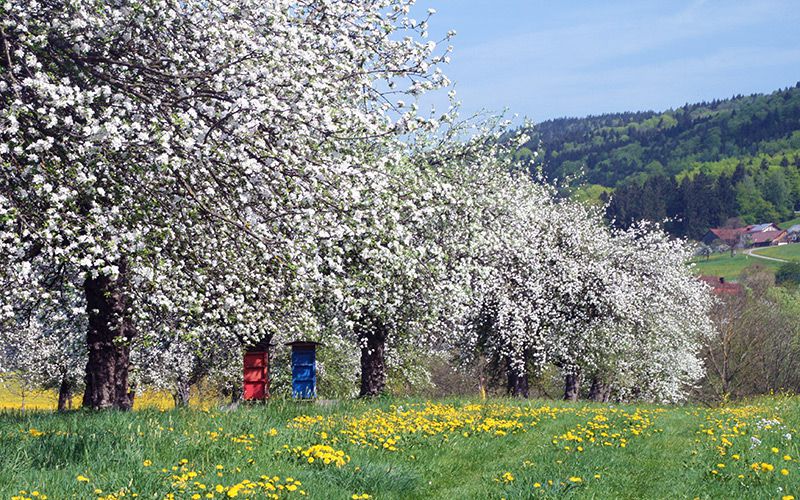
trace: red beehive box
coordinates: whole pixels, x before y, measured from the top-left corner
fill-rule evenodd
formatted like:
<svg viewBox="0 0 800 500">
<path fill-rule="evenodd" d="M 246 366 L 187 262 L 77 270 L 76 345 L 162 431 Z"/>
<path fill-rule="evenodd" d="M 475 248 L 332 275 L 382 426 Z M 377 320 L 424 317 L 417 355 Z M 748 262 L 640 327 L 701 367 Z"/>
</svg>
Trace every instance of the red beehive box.
<svg viewBox="0 0 800 500">
<path fill-rule="evenodd" d="M 267 351 L 249 351 L 244 354 L 243 381 L 243 399 L 249 401 L 269 399 L 268 362 L 269 359 Z"/>
</svg>

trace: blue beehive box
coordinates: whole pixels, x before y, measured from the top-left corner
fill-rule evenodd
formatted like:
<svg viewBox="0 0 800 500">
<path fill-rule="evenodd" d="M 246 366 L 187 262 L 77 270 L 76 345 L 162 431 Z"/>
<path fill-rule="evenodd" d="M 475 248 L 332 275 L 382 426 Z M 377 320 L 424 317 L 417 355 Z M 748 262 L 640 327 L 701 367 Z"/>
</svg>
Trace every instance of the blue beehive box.
<svg viewBox="0 0 800 500">
<path fill-rule="evenodd" d="M 311 399 L 316 397 L 316 347 L 321 344 L 317 342 L 307 341 L 297 341 L 284 344 L 292 347 L 291 357 L 292 379 L 292 397 L 299 399 Z"/>
</svg>

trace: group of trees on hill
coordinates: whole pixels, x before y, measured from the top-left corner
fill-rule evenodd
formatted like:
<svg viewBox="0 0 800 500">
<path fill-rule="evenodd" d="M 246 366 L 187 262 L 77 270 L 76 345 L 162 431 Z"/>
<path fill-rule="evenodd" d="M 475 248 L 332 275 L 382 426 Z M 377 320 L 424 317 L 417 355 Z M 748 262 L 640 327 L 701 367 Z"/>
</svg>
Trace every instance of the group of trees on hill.
<svg viewBox="0 0 800 500">
<path fill-rule="evenodd" d="M 704 372 L 699 350 L 713 332 L 708 318 L 711 297 L 684 264 L 689 250 L 655 226 L 637 223 L 624 230 L 609 227 L 595 209 L 556 196 L 553 188 L 533 180 L 513 157 L 526 137 L 503 141 L 505 128 L 491 122 L 474 131 L 455 124 L 455 112 L 426 118 L 402 101 L 450 84 L 440 69 L 450 51 L 427 38 L 428 18 L 412 19 L 410 0 L 306 1 L 144 1 L 99 7 L 90 0 L 8 3 L 2 33 L 0 89 L 0 370 L 33 385 L 58 387 L 63 397 L 83 386 L 83 407 L 129 409 L 135 395 L 131 385 L 170 388 L 183 403 L 190 386 L 205 377 L 225 380 L 230 391 L 241 384 L 241 355 L 248 346 L 305 338 L 325 341 L 331 363 L 321 367 L 328 376 L 359 377 L 362 397 L 383 393 L 391 367 L 411 364 L 421 348 L 456 355 L 467 364 L 482 356 L 495 359 L 506 375 L 510 394 L 526 396 L 528 375 L 553 365 L 565 380 L 567 397 L 577 397 L 582 378 L 593 381 L 595 397 L 679 401 Z"/>
<path fill-rule="evenodd" d="M 732 161 L 726 161 L 703 165 L 703 167 L 721 167 L 699 169 L 686 175 L 680 180 L 660 174 L 651 176 L 641 181 L 628 182 L 618 187 L 612 195 L 601 193 L 601 200 L 608 202 L 607 216 L 623 228 L 638 220 L 668 221 L 664 225 L 671 234 L 700 240 L 710 227 L 719 227 L 733 217 L 749 224 L 792 219 L 794 210 L 800 207 L 800 154 L 793 156 L 760 157 L 747 162 L 737 161 L 731 172 Z"/>
<path fill-rule="evenodd" d="M 553 179 L 577 179 L 582 182 L 613 189 L 614 205 L 607 215 L 623 226 L 638 218 L 662 221 L 664 217 L 677 218 L 667 229 L 674 235 L 698 237 L 710 226 L 718 225 L 729 217 L 738 216 L 747 221 L 774 221 L 785 217 L 800 206 L 800 188 L 797 171 L 800 154 L 800 84 L 765 95 L 736 96 L 730 99 L 688 105 L 661 113 L 652 112 L 620 113 L 580 118 L 568 118 L 545 121 L 530 128 L 531 139 L 518 155 L 533 159 L 532 151 L 542 151 L 537 161 L 547 177 Z"/>
</svg>

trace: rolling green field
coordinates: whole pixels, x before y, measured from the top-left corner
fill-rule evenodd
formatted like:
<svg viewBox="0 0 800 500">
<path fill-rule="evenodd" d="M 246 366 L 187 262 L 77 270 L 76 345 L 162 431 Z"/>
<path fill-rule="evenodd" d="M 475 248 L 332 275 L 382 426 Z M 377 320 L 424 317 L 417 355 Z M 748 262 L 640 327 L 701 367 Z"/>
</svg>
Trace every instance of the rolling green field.
<svg viewBox="0 0 800 500">
<path fill-rule="evenodd" d="M 800 261 L 800 244 L 788 244 L 786 245 L 769 247 L 755 251 L 753 252 L 757 254 L 789 261 Z"/>
<path fill-rule="evenodd" d="M 780 266 L 780 262 L 766 260 L 749 256 L 743 253 L 737 253 L 733 258 L 728 252 L 711 255 L 709 259 L 702 257 L 695 258 L 690 261 L 694 266 L 694 272 L 699 275 L 721 276 L 730 281 L 736 281 L 744 269 L 752 265 L 757 264 L 762 266 L 775 272 Z"/>
<path fill-rule="evenodd" d="M 143 410 L 130 413 L 92 413 L 8 412 L 0 414 L 0 497 L 5 498 L 254 498 L 392 499 L 423 498 L 775 498 L 788 500 L 800 494 L 800 398 L 777 396 L 722 408 L 576 404 L 537 400 L 442 401 L 394 400 L 318 404 L 277 401 L 227 412 L 215 410 Z"/>
<path fill-rule="evenodd" d="M 800 224 L 800 217 L 797 217 L 793 219 L 785 222 L 780 223 L 779 226 L 782 229 L 787 229 L 793 226 L 794 225 Z"/>
</svg>

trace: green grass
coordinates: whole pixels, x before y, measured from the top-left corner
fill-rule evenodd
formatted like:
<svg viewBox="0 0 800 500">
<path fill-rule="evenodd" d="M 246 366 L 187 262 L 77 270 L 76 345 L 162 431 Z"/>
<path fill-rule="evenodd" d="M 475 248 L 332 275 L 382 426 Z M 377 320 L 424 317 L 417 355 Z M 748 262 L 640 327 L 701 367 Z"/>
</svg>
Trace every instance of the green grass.
<svg viewBox="0 0 800 500">
<path fill-rule="evenodd" d="M 770 257 L 777 258 L 789 261 L 800 261 L 800 244 L 786 244 L 788 245 L 775 246 L 757 250 L 754 253 Z"/>
<path fill-rule="evenodd" d="M 800 216 L 785 222 L 780 223 L 779 226 L 782 229 L 787 229 L 795 225 L 800 224 Z"/>
<path fill-rule="evenodd" d="M 189 410 L 90 413 L 79 411 L 61 415 L 45 412 L 0 412 L 0 499 L 35 490 L 51 499 L 94 498 L 114 493 L 141 498 L 188 498 L 211 490 L 216 498 L 228 498 L 230 487 L 247 479 L 256 484 L 261 476 L 280 476 L 279 486 L 301 482 L 296 491 L 278 490 L 282 497 L 297 497 L 343 499 L 362 494 L 391 499 L 436 498 L 779 498 L 790 494 L 800 498 L 800 398 L 775 396 L 728 408 L 571 404 L 541 400 L 441 401 L 432 407 L 415 400 L 354 401 L 325 405 L 279 401 L 229 412 Z M 350 457 L 340 468 L 319 457 L 312 463 L 291 449 L 304 450 L 315 444 L 326 444 Z M 299 426 L 292 420 L 299 415 L 316 416 Z M 772 471 L 753 471 L 752 464 L 770 464 Z M 782 422 L 764 428 L 761 419 L 778 419 Z M 247 496 L 245 486 L 237 496 Z M 752 446 L 754 436 L 762 443 Z"/>
<path fill-rule="evenodd" d="M 694 272 L 699 275 L 721 276 L 730 281 L 737 281 L 743 270 L 752 265 L 757 264 L 776 272 L 780 265 L 778 262 L 755 258 L 742 253 L 736 253 L 732 258 L 728 252 L 711 255 L 709 259 L 702 257 L 698 257 L 691 260 L 694 265 Z"/>
</svg>

